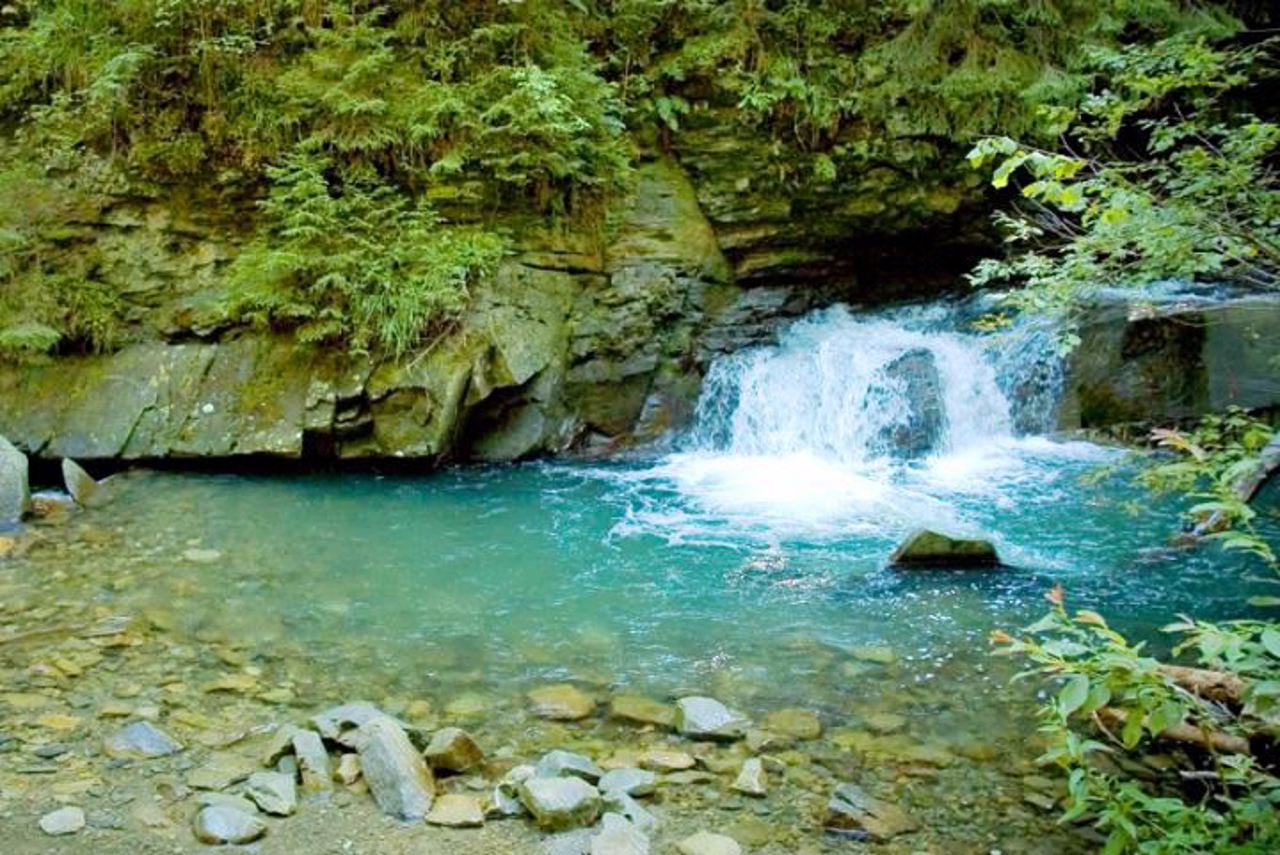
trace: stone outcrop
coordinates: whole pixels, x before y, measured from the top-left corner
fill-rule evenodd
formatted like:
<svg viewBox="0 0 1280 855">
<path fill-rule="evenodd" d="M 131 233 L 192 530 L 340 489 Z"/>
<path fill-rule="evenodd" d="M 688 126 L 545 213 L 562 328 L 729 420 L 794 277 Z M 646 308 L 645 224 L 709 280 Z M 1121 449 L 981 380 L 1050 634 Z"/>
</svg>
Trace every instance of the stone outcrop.
<svg viewBox="0 0 1280 855">
<path fill-rule="evenodd" d="M 901 568 L 946 568 L 950 567 L 973 568 L 998 567 L 1001 563 L 995 548 L 989 541 L 973 539 L 959 539 L 929 530 L 919 530 L 910 535 L 892 554 L 890 562 L 893 566 Z"/>
<path fill-rule="evenodd" d="M 1280 300 L 1263 296 L 1213 302 L 1201 300 L 1152 304 L 1137 300 L 1117 300 L 1094 307 L 1080 329 L 1081 343 L 1073 352 L 1058 421 L 1061 428 L 1099 428 L 1129 423 L 1166 424 L 1235 406 L 1253 409 L 1280 405 L 1280 337 L 1274 333 L 1280 326 Z"/>
</svg>

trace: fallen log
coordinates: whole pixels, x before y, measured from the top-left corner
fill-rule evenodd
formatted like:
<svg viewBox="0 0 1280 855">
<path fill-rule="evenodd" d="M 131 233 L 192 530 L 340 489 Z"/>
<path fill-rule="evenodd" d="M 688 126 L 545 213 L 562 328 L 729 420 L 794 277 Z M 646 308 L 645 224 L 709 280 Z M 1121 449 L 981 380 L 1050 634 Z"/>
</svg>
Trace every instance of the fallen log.
<svg viewBox="0 0 1280 855">
<path fill-rule="evenodd" d="M 1237 479 L 1233 487 L 1233 492 L 1243 502 L 1250 503 L 1262 488 L 1280 469 L 1280 432 L 1277 432 L 1259 454 L 1257 465 Z M 1225 529 L 1229 523 L 1222 511 L 1215 511 L 1199 522 L 1190 534 L 1189 539 L 1193 541 Z"/>
<path fill-rule="evenodd" d="M 1238 675 L 1227 672 L 1178 665 L 1162 664 L 1158 670 L 1179 687 L 1203 699 L 1237 707 L 1243 704 L 1243 696 L 1248 687 L 1248 682 Z"/>
<path fill-rule="evenodd" d="M 1159 739 L 1193 745 L 1222 754 L 1252 754 L 1249 739 L 1236 735 L 1183 723 L 1167 728 L 1158 734 Z M 1100 725 L 1107 731 L 1123 728 L 1129 716 L 1125 711 L 1103 706 L 1097 713 Z"/>
</svg>

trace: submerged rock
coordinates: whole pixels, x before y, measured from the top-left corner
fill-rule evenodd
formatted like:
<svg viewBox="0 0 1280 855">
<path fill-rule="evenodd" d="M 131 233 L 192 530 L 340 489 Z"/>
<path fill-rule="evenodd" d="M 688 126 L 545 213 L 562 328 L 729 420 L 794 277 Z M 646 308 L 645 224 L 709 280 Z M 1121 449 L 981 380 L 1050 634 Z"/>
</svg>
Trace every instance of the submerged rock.
<svg viewBox="0 0 1280 855">
<path fill-rule="evenodd" d="M 673 706 L 640 696 L 618 695 L 611 699 L 609 713 L 611 718 L 631 723 L 669 728 L 674 726 L 676 712 Z"/>
<path fill-rule="evenodd" d="M 446 727 L 436 732 L 424 752 L 425 759 L 433 769 L 454 772 L 464 772 L 484 763 L 484 753 L 475 741 L 466 731 L 456 727 Z"/>
<path fill-rule="evenodd" d="M 163 731 L 146 721 L 139 721 L 128 726 L 106 741 L 105 747 L 108 754 L 114 757 L 133 759 L 151 759 L 167 756 L 183 750 L 183 745 Z"/>
<path fill-rule="evenodd" d="M 764 797 L 767 793 L 766 775 L 761 758 L 752 757 L 744 761 L 740 771 L 732 786 L 732 790 L 754 797 Z"/>
<path fill-rule="evenodd" d="M 764 721 L 765 729 L 775 734 L 799 740 L 817 740 L 822 734 L 822 725 L 818 714 L 811 710 L 796 708 L 787 708 L 774 711 L 767 715 Z"/>
<path fill-rule="evenodd" d="M 26 456 L 6 439 L 0 435 L 0 526 L 18 522 L 31 508 L 29 485 L 29 464 Z"/>
<path fill-rule="evenodd" d="M 586 718 L 593 714 L 596 708 L 596 699 L 571 684 L 557 684 L 539 688 L 529 692 L 528 697 L 534 713 L 540 717 L 553 720 L 574 721 Z"/>
<path fill-rule="evenodd" d="M 872 797 L 855 784 L 845 783 L 838 786 L 830 799 L 823 825 L 827 828 L 842 831 L 864 831 L 875 840 L 884 841 L 898 835 L 916 830 L 919 826 L 918 822 L 898 806 Z"/>
<path fill-rule="evenodd" d="M 723 704 L 712 698 L 695 696 L 678 699 L 675 726 L 682 735 L 697 739 L 734 740 L 742 737 L 749 722 L 744 716 L 732 711 Z"/>
<path fill-rule="evenodd" d="M 899 420 L 882 428 L 878 440 L 894 455 L 905 458 L 924 457 L 938 446 L 945 428 L 945 413 L 942 386 L 934 354 L 925 348 L 913 348 L 900 355 L 882 369 L 881 374 L 886 383 L 896 388 L 906 406 Z"/>
<path fill-rule="evenodd" d="M 560 831 L 593 824 L 600 815 L 601 807 L 600 793 L 595 787 L 580 778 L 574 777 L 546 778 L 535 777 L 523 781 L 519 786 L 520 799 L 539 827 L 548 831 Z"/>
<path fill-rule="evenodd" d="M 61 808 L 44 815 L 39 821 L 39 827 L 47 834 L 53 836 L 60 836 L 74 834 L 82 830 L 86 824 L 85 812 L 79 807 L 70 806 Z"/>
<path fill-rule="evenodd" d="M 267 826 L 257 817 L 229 806 L 209 806 L 201 809 L 196 815 L 193 822 L 193 831 L 197 839 L 204 843 L 213 845 L 224 844 L 247 844 L 260 838 L 267 832 Z"/>
<path fill-rule="evenodd" d="M 434 779 L 424 760 L 413 747 L 404 731 L 396 721 L 385 715 L 367 721 L 357 729 L 352 738 L 359 755 L 361 771 L 379 807 L 384 813 L 406 820 L 419 820 L 425 817 L 431 806 L 435 790 Z"/>
<path fill-rule="evenodd" d="M 912 534 L 895 550 L 890 559 L 891 564 L 897 567 L 997 567 L 1001 563 L 995 548 L 989 541 L 974 539 L 957 539 L 929 530 L 918 530 Z"/>
</svg>

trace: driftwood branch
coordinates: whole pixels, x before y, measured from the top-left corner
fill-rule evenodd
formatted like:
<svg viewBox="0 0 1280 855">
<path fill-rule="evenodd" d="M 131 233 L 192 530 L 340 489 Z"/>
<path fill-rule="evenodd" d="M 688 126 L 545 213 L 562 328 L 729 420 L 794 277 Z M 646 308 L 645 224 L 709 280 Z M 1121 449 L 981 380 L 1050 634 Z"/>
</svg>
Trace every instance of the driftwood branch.
<svg viewBox="0 0 1280 855">
<path fill-rule="evenodd" d="M 1257 465 L 1251 470 L 1240 477 L 1233 486 L 1234 493 L 1243 503 L 1251 502 L 1266 483 L 1280 471 L 1280 432 L 1277 432 L 1260 453 Z M 1191 535 L 1191 539 L 1198 539 L 1222 530 L 1228 525 L 1228 521 L 1222 511 L 1215 511 L 1196 525 Z"/>
<path fill-rule="evenodd" d="M 1237 707 L 1243 703 L 1243 696 L 1249 684 L 1238 675 L 1222 671 L 1166 664 L 1161 664 L 1159 668 L 1160 672 L 1181 688 L 1203 699 Z"/>
<path fill-rule="evenodd" d="M 1158 737 L 1163 740 L 1193 745 L 1222 754 L 1251 754 L 1250 743 L 1245 737 L 1183 723 L 1171 727 L 1161 731 Z M 1109 707 L 1098 710 L 1098 718 L 1111 729 L 1122 729 L 1129 715 L 1124 711 Z"/>
</svg>

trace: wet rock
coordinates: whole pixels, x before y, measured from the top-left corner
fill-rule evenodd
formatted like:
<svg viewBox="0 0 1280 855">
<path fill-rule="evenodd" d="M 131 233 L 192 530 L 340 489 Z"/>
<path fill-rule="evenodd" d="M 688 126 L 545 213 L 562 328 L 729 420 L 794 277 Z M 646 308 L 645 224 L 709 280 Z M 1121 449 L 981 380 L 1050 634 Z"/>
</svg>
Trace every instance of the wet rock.
<svg viewBox="0 0 1280 855">
<path fill-rule="evenodd" d="M 70 458 L 64 458 L 61 467 L 65 488 L 77 504 L 83 507 L 90 507 L 101 501 L 102 495 L 100 495 L 100 484 L 78 464 Z"/>
<path fill-rule="evenodd" d="M 293 752 L 297 760 L 303 788 L 311 792 L 321 792 L 331 789 L 333 777 L 327 752 L 319 735 L 312 731 L 298 730 L 293 733 L 291 741 Z"/>
<path fill-rule="evenodd" d="M 891 734 L 902 730 L 906 725 L 907 721 L 905 717 L 897 714 L 886 712 L 873 712 L 863 716 L 863 721 L 869 729 L 879 734 Z"/>
<path fill-rule="evenodd" d="M 663 728 L 673 728 L 676 712 L 672 705 L 658 702 L 642 696 L 618 695 L 611 698 L 609 714 L 611 718 L 631 723 L 656 726 Z"/>
<path fill-rule="evenodd" d="M 654 772 L 635 768 L 623 768 L 610 771 L 601 776 L 597 786 L 601 792 L 607 794 L 618 792 L 633 796 L 645 796 L 654 792 L 657 782 L 657 776 Z"/>
<path fill-rule="evenodd" d="M 650 842 L 648 836 L 624 817 L 615 813 L 606 813 L 602 820 L 602 830 L 591 841 L 590 855 L 647 855 L 650 851 Z"/>
<path fill-rule="evenodd" d="M 680 841 L 677 845 L 677 851 L 683 855 L 741 855 L 741 846 L 730 837 L 705 831 L 701 831 Z"/>
<path fill-rule="evenodd" d="M 291 816 L 297 809 L 297 790 L 295 780 L 293 776 L 277 772 L 256 772 L 248 778 L 244 788 L 245 795 L 255 803 L 265 813 L 280 816 Z"/>
<path fill-rule="evenodd" d="M 426 823 L 433 825 L 461 828 L 468 827 L 478 827 L 484 824 L 484 813 L 478 799 L 473 796 L 458 794 L 445 794 L 438 797 L 426 817 Z"/>
<path fill-rule="evenodd" d="M 537 777 L 524 780 L 519 786 L 520 799 L 539 827 L 548 831 L 560 831 L 593 824 L 599 817 L 602 805 L 600 795 L 596 788 L 580 778 L 574 777 L 544 778 Z"/>
<path fill-rule="evenodd" d="M 128 726 L 107 740 L 105 747 L 108 754 L 114 757 L 132 759 L 152 759 L 166 756 L 182 751 L 184 746 L 166 733 L 147 721 L 139 721 Z"/>
<path fill-rule="evenodd" d="M 642 754 L 639 761 L 642 768 L 657 772 L 676 772 L 691 769 L 696 765 L 696 759 L 687 753 L 681 751 L 654 749 Z"/>
<path fill-rule="evenodd" d="M 823 827 L 843 831 L 864 831 L 875 840 L 884 841 L 898 835 L 915 831 L 919 826 L 916 820 L 896 805 L 872 797 L 854 783 L 844 783 L 837 787 L 828 804 Z"/>
<path fill-rule="evenodd" d="M 535 715 L 547 719 L 565 721 L 574 721 L 584 719 L 592 715 L 596 708 L 596 700 L 591 696 L 571 684 L 557 684 L 539 688 L 529 692 L 527 696 Z"/>
<path fill-rule="evenodd" d="M 58 809 L 42 816 L 39 822 L 39 827 L 47 834 L 53 836 L 60 836 L 74 834 L 82 830 L 86 824 L 86 819 L 84 811 L 78 807 L 71 806 Z"/>
<path fill-rule="evenodd" d="M 361 771 L 380 809 L 385 813 L 405 820 L 422 819 L 430 809 L 435 790 L 432 774 L 422 757 L 414 749 L 404 731 L 396 721 L 384 715 L 367 721 L 358 728 L 352 738 L 359 755 Z"/>
<path fill-rule="evenodd" d="M 753 757 L 744 761 L 737 777 L 732 785 L 732 789 L 743 794 L 754 797 L 764 797 L 767 793 L 766 775 L 761 759 Z"/>
<path fill-rule="evenodd" d="M 599 781 L 604 773 L 593 761 L 583 755 L 558 749 L 548 752 L 536 764 L 536 776 L 542 778 L 577 777 L 591 783 Z"/>
<path fill-rule="evenodd" d="M 817 740 L 822 734 L 822 725 L 817 713 L 811 710 L 796 708 L 788 708 L 774 711 L 767 715 L 764 721 L 764 727 L 773 733 L 798 740 Z"/>
<path fill-rule="evenodd" d="M 901 354 L 882 369 L 881 376 L 886 386 L 894 387 L 906 405 L 896 422 L 882 426 L 878 440 L 880 444 L 896 456 L 908 459 L 923 457 L 935 449 L 942 437 L 945 425 L 945 411 L 941 380 L 933 353 L 923 348 L 913 348 Z"/>
<path fill-rule="evenodd" d="M 351 753 L 342 755 L 334 771 L 334 779 L 347 786 L 354 784 L 361 776 L 360 761 L 358 755 Z"/>
<path fill-rule="evenodd" d="M 203 807 L 196 815 L 193 824 L 193 831 L 197 839 L 204 843 L 213 845 L 226 844 L 246 844 L 261 838 L 267 832 L 267 826 L 257 817 L 231 807 L 219 806 Z"/>
<path fill-rule="evenodd" d="M 314 716 L 309 720 L 317 731 L 326 739 L 344 744 L 348 744 L 344 739 L 348 733 L 377 718 L 385 717 L 385 713 L 375 706 L 364 702 L 355 702 L 336 706 Z"/>
<path fill-rule="evenodd" d="M 715 699 L 695 696 L 678 699 L 675 726 L 682 735 L 696 739 L 733 740 L 741 738 L 744 734 L 748 722 L 745 717 L 732 711 Z"/>
<path fill-rule="evenodd" d="M 918 530 L 910 535 L 892 554 L 890 561 L 893 566 L 903 568 L 943 568 L 948 567 L 975 568 L 996 567 L 1001 564 L 994 546 L 989 541 L 973 539 L 955 539 L 943 534 L 928 530 Z"/>
<path fill-rule="evenodd" d="M 484 762 L 484 752 L 466 731 L 456 727 L 447 727 L 435 732 L 424 753 L 427 763 L 434 769 L 461 773 L 476 767 Z"/>
<path fill-rule="evenodd" d="M 31 504 L 28 475 L 29 467 L 27 457 L 6 439 L 0 435 L 0 526 L 17 522 L 31 510 Z"/>
</svg>

